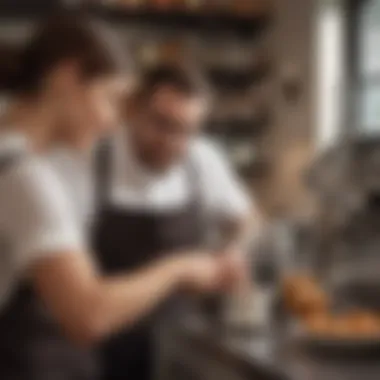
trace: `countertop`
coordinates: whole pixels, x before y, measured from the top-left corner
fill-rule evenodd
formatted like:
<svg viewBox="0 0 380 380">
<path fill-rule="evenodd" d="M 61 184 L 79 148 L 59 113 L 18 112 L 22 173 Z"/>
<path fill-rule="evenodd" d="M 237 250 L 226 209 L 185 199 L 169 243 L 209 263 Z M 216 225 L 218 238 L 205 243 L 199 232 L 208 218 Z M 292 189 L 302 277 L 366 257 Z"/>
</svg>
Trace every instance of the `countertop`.
<svg viewBox="0 0 380 380">
<path fill-rule="evenodd" d="M 282 330 L 272 328 L 265 331 L 240 331 L 218 328 L 216 324 L 207 323 L 205 319 L 198 316 L 190 316 L 178 325 L 181 336 L 190 341 L 194 349 L 207 351 L 213 355 L 218 355 L 224 362 L 228 360 L 235 365 L 239 365 L 246 374 L 246 378 L 254 379 L 275 380 L 380 380 L 380 345 L 366 356 L 340 358 L 330 355 L 318 355 L 302 348 Z"/>
</svg>

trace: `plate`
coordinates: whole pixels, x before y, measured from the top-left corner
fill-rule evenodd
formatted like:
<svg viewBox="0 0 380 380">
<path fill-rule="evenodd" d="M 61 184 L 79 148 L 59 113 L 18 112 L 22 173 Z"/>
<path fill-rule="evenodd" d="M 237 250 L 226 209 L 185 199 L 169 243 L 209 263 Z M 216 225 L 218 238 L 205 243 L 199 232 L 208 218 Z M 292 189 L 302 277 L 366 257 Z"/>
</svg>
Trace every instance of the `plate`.
<svg viewBox="0 0 380 380">
<path fill-rule="evenodd" d="M 361 358 L 375 355 L 376 357 L 380 357 L 380 336 L 373 336 L 340 337 L 317 335 L 312 334 L 308 332 L 300 326 L 297 326 L 293 331 L 292 339 L 296 342 L 296 344 L 304 349 L 308 350 L 323 356 L 361 357 Z"/>
</svg>

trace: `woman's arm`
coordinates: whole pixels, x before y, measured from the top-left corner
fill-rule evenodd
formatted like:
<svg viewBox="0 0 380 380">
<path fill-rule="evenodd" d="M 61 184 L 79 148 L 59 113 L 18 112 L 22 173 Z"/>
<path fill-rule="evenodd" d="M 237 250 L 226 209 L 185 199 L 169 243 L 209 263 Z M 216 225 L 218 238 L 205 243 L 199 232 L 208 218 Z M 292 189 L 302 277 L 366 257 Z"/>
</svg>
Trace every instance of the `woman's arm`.
<svg viewBox="0 0 380 380">
<path fill-rule="evenodd" d="M 183 254 L 176 258 L 165 259 L 130 275 L 122 275 L 108 278 L 100 276 L 96 270 L 88 255 L 75 252 L 55 253 L 49 257 L 38 260 L 31 268 L 30 275 L 40 296 L 71 339 L 80 344 L 88 344 L 100 339 L 126 325 L 130 325 L 146 314 L 172 292 L 182 286 L 191 287 L 204 291 L 215 291 L 220 282 L 221 265 L 214 256 L 198 253 Z"/>
<path fill-rule="evenodd" d="M 16 272 L 29 277 L 48 308 L 71 338 L 78 342 L 89 343 L 135 321 L 150 310 L 171 292 L 180 286 L 197 286 L 202 290 L 212 290 L 218 283 L 219 262 L 207 254 L 180 254 L 175 258 L 163 260 L 132 275 L 127 274 L 107 279 L 101 275 L 87 250 L 73 207 L 55 173 L 39 160 L 30 160 L 1 177 L 2 194 L 7 199 L 2 199 L 2 212 L 6 217 L 7 222 L 6 226 L 12 249 L 12 260 L 17 267 Z"/>
</svg>

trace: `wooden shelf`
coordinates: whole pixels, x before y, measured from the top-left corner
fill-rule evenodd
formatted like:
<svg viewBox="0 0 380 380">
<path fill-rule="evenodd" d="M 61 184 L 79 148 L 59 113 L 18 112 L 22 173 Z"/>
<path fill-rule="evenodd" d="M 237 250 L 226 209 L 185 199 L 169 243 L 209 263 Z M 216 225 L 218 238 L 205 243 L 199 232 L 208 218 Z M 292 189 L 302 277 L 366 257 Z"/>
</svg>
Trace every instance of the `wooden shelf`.
<svg viewBox="0 0 380 380">
<path fill-rule="evenodd" d="M 41 18 L 59 10 L 63 10 L 62 2 L 58 0 L 15 0 L 0 0 L 0 20 L 8 19 L 25 20 L 29 20 Z"/>
<path fill-rule="evenodd" d="M 268 176 L 271 172 L 271 165 L 269 161 L 261 160 L 256 160 L 252 162 L 252 163 L 245 166 L 240 167 L 236 168 L 240 176 L 246 180 L 250 180 L 264 178 Z"/>
<path fill-rule="evenodd" d="M 271 124 L 271 116 L 268 112 L 264 112 L 259 114 L 255 117 L 249 118 L 236 118 L 224 120 L 209 120 L 206 128 L 207 132 L 213 135 L 218 135 L 227 137 L 232 140 L 236 139 L 256 137 L 262 133 L 266 131 Z"/>
<path fill-rule="evenodd" d="M 200 13 L 177 10 L 160 11 L 145 9 L 129 9 L 119 6 L 91 6 L 87 8 L 92 12 L 110 21 L 129 24 L 136 24 L 166 28 L 171 28 L 197 30 L 213 31 L 230 30 L 250 34 L 263 29 L 268 24 L 269 18 L 269 14 L 263 13 L 258 13 L 245 17 L 221 13 Z"/>
<path fill-rule="evenodd" d="M 207 74 L 210 81 L 214 86 L 222 90 L 227 91 L 243 91 L 248 88 L 255 84 L 259 84 L 266 79 L 267 79 L 270 74 L 270 66 L 266 65 L 261 67 L 253 68 L 249 70 L 239 70 L 215 69 L 211 69 L 207 70 Z"/>
<path fill-rule="evenodd" d="M 62 1 L 56 0 L 0 0 L 0 19 L 31 19 L 40 18 L 48 15 L 53 12 L 64 11 L 68 9 L 77 10 L 90 13 L 111 22 L 128 25 L 143 25 L 151 27 L 186 29 L 194 30 L 217 31 L 225 30 L 251 34 L 264 28 L 269 23 L 269 12 L 262 10 L 246 16 L 223 13 L 201 13 L 178 10 L 174 10 L 162 11 L 138 8 L 132 9 L 122 6 L 114 6 L 96 5 L 92 4 L 80 6 L 65 6 Z"/>
</svg>

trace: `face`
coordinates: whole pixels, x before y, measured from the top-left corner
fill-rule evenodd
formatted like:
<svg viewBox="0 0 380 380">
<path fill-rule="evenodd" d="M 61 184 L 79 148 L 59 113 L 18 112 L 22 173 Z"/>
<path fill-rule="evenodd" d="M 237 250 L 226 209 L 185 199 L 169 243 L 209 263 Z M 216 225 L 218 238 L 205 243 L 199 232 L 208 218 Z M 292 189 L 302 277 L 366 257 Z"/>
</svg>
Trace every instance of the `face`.
<svg viewBox="0 0 380 380">
<path fill-rule="evenodd" d="M 106 76 L 84 81 L 75 71 L 65 73 L 61 78 L 61 81 L 56 88 L 56 91 L 59 95 L 57 105 L 59 111 L 60 127 L 59 134 L 73 145 L 82 149 L 89 149 L 102 137 L 119 124 L 119 117 L 120 103 L 123 95 L 126 89 L 126 82 L 125 78 L 114 76 Z"/>
<path fill-rule="evenodd" d="M 135 122 L 130 125 L 133 135 L 137 153 L 139 153 L 145 164 L 154 170 L 162 171 L 179 162 L 183 159 L 194 136 L 198 133 L 204 117 L 206 109 L 205 102 L 200 97 L 192 97 L 181 93 L 169 87 L 164 87 L 159 89 L 144 103 L 138 105 L 137 113 Z"/>
</svg>

